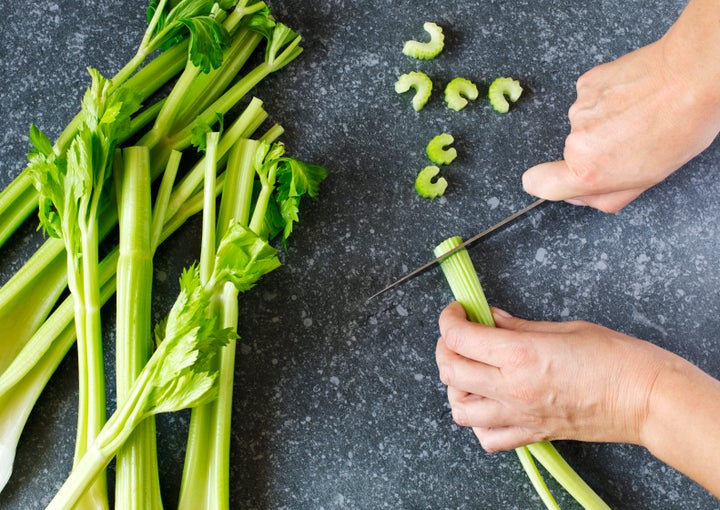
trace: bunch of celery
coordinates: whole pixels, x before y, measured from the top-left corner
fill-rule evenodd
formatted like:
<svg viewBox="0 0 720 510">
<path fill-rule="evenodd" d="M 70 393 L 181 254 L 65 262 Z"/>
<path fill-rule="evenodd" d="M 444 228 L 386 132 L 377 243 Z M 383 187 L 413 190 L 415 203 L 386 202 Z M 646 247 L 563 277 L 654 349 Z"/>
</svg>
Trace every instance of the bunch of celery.
<svg viewBox="0 0 720 510">
<path fill-rule="evenodd" d="M 610 508 L 587 484 L 562 457 L 552 444 L 546 441 L 532 444 L 524 447 L 517 448 L 516 452 L 525 471 L 541 499 L 549 510 L 558 510 L 559 506 L 544 481 L 541 474 L 534 461 L 536 458 L 545 468 L 570 494 L 584 508 L 591 510 L 605 510 Z M 495 326 L 493 316 L 467 250 L 463 248 L 441 260 L 440 265 L 456 300 L 462 305 L 466 312 L 469 320 L 493 327 Z M 440 257 L 460 245 L 463 240 L 459 237 L 451 237 L 439 244 L 434 250 L 435 256 Z"/>
<path fill-rule="evenodd" d="M 252 136 L 268 117 L 257 97 L 242 105 L 245 95 L 269 74 L 284 67 L 301 53 L 300 37 L 286 26 L 275 21 L 263 1 L 158 0 L 150 3 L 148 28 L 134 58 L 110 81 L 92 71 L 93 81 L 80 112 L 53 145 L 35 126 L 30 133 L 35 146 L 28 168 L 0 194 L 0 245 L 4 242 L 40 202 L 40 214 L 46 230 L 63 238 L 72 249 L 59 239 L 49 238 L 14 276 L 0 289 L 0 330 L 4 331 L 0 353 L 0 491 L 9 478 L 20 432 L 38 396 L 79 333 L 84 340 L 87 364 L 96 370 L 89 380 L 81 373 L 81 385 L 94 395 L 80 421 L 94 414 L 92 431 L 82 435 L 76 461 L 91 443 L 104 414 L 104 389 L 99 387 L 102 371 L 102 350 L 95 313 L 118 289 L 118 403 L 127 398 L 135 377 L 150 355 L 147 336 L 137 333 L 145 319 L 134 321 L 148 312 L 141 309 L 151 289 L 137 283 L 150 269 L 147 259 L 157 245 L 203 207 L 203 182 L 206 157 L 201 159 L 176 183 L 181 154 L 193 144 L 204 146 L 205 133 L 218 124 L 227 124 L 223 117 L 240 105 L 242 112 L 224 130 L 211 157 L 218 173 L 212 192 L 220 192 L 226 176 L 222 172 L 235 142 Z M 132 488 L 127 480 L 145 480 L 144 471 L 132 472 L 132 468 L 145 465 L 146 460 L 132 460 L 143 452 L 153 455 L 154 445 L 127 448 L 128 462 L 118 458 L 118 501 L 131 500 L 134 492 L 153 494 L 157 490 Z M 139 220 L 134 213 L 148 208 L 147 201 L 131 193 L 138 185 L 131 169 L 139 167 L 151 182 L 162 175 L 147 241 L 147 218 Z M 102 261 L 96 259 L 97 246 L 118 222 L 118 206 L 125 219 L 120 248 L 111 249 Z M 74 212 L 67 207 L 80 207 L 89 225 L 70 225 Z M 266 40 L 263 60 L 250 70 L 245 68 L 252 55 L 262 50 L 261 41 Z M 283 131 L 276 124 L 258 139 L 272 143 Z M 87 302 L 92 315 L 77 311 L 82 320 L 76 320 L 74 301 Z M 179 74 L 168 94 L 157 99 L 157 91 Z M 78 255 L 75 248 L 79 236 L 92 255 Z M 68 170 L 75 167 L 94 172 L 78 179 Z M 58 301 L 71 278 L 71 297 Z M 102 189 L 88 188 L 89 181 L 103 181 Z M 136 146 L 116 156 L 114 147 Z M 149 503 L 137 502 L 136 508 L 152 508 Z M 145 296 L 129 304 L 128 296 Z M 129 264 L 141 252 L 142 262 Z M 32 188 L 37 183 L 42 193 Z"/>
<path fill-rule="evenodd" d="M 156 328 L 158 348 L 138 373 L 125 398 L 81 458 L 48 508 L 65 509 L 77 504 L 114 456 L 152 415 L 192 407 L 215 425 L 210 435 L 191 433 L 180 503 L 180 508 L 229 508 L 229 487 L 227 459 L 230 423 L 234 345 L 238 320 L 237 300 L 238 292 L 249 290 L 261 276 L 281 265 L 276 250 L 268 242 L 280 233 L 286 240 L 297 217 L 299 201 L 303 195 L 314 196 L 327 173 L 323 168 L 285 157 L 283 144 L 240 139 L 233 152 L 237 157 L 227 169 L 219 217 L 215 213 L 218 133 L 209 133 L 205 171 L 202 250 L 200 264 L 185 271 L 181 279 L 181 292 L 167 319 Z M 144 253 L 151 248 L 149 212 L 149 179 L 137 185 L 145 206 L 139 214 L 121 209 L 131 225 L 144 222 Z M 132 170 L 123 177 L 122 200 L 134 199 L 132 187 L 144 177 Z M 133 266 L 146 266 L 143 256 L 128 259 L 129 273 Z M 260 188 L 259 194 L 252 193 L 256 180 Z M 159 508 L 155 505 L 143 508 Z"/>
</svg>

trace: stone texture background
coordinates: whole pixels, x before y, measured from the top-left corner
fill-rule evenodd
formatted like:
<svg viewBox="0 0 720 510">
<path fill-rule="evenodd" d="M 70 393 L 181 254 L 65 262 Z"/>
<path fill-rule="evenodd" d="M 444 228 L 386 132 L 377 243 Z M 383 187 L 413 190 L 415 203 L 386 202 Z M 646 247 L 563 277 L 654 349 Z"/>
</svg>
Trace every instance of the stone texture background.
<svg viewBox="0 0 720 510">
<path fill-rule="evenodd" d="M 284 265 L 242 298 L 232 450 L 232 508 L 269 509 L 416 509 L 541 508 L 513 453 L 484 454 L 471 433 L 453 424 L 434 360 L 438 313 L 452 298 L 440 272 L 435 269 L 366 304 L 366 297 L 430 257 L 434 246 L 450 235 L 470 236 L 530 202 L 519 183 L 522 172 L 532 164 L 561 157 L 575 81 L 583 71 L 657 39 L 669 27 L 684 5 L 680 0 L 572 2 L 424 0 L 270 0 L 276 17 L 304 35 L 304 56 L 255 90 L 274 120 L 286 126 L 285 142 L 293 155 L 326 166 L 331 173 L 316 200 L 303 202 L 301 221 L 283 256 Z M 470 250 L 490 301 L 522 317 L 550 320 L 587 319 L 657 343 L 720 377 L 720 325 L 718 225 L 720 148 L 717 144 L 615 216 L 559 203 L 545 206 Z M 131 56 L 144 28 L 144 4 L 141 0 L 32 2 L 20 0 L 0 5 L 0 184 L 7 183 L 24 167 L 28 127 L 32 121 L 55 137 L 73 116 L 87 81 L 87 65 L 111 75 Z M 707 492 L 636 446 L 557 442 L 559 451 L 614 509 L 709 509 L 719 505 Z M 14 476 L 0 498 L 0 509 L 42 508 L 67 475 L 72 459 L 76 403 L 75 360 L 72 350 L 46 389 L 28 423 L 18 451 Z M 446 109 L 439 90 L 456 75 L 473 79 L 484 94 L 493 78 L 506 75 L 520 79 L 526 92 L 508 115 L 497 115 L 482 98 L 459 113 Z M 179 271 L 199 254 L 199 221 L 192 221 L 161 248 L 156 261 L 155 300 L 158 318 L 175 296 Z M 442 172 L 451 183 L 445 196 L 433 202 L 418 198 L 412 186 L 415 175 L 426 163 L 425 142 L 443 130 L 455 135 L 459 158 Z M 188 413 L 180 413 L 159 418 L 161 467 L 166 508 L 176 506 Z M 400 53 L 404 40 L 423 37 L 422 22 L 434 19 L 446 29 L 446 50 L 432 62 L 415 62 Z M 400 73 L 425 70 L 438 85 L 429 105 L 417 114 L 392 85 Z M 0 252 L 0 281 L 5 282 L 41 239 L 29 224 Z M 108 359 L 112 359 L 112 306 L 105 313 Z M 564 509 L 576 504 L 551 482 Z"/>
</svg>

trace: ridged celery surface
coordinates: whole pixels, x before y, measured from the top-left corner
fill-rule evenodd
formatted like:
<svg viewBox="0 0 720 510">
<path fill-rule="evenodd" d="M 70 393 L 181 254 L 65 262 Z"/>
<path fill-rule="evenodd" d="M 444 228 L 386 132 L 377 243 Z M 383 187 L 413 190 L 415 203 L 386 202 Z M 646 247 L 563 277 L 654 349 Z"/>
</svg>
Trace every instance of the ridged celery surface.
<svg viewBox="0 0 720 510">
<path fill-rule="evenodd" d="M 227 229 L 234 224 L 246 229 L 265 243 L 279 236 L 285 242 L 298 218 L 298 205 L 303 196 L 316 196 L 321 181 L 325 179 L 327 172 L 324 168 L 296 160 L 285 155 L 284 144 L 252 140 L 240 140 L 232 149 L 228 162 L 219 213 L 216 218 L 214 193 L 205 193 L 203 240 L 200 264 L 200 275 L 212 274 L 214 259 L 208 255 L 214 253 L 216 240 L 222 237 Z M 232 340 L 219 349 L 217 399 L 193 409 L 191 419 L 180 497 L 178 508 L 192 510 L 224 510 L 229 508 L 229 458 L 236 341 Z M 251 288 L 227 284 L 217 292 L 211 303 L 211 313 L 216 314 L 224 327 L 236 330 L 239 321 L 237 297 L 239 293 Z M 208 134 L 208 157 L 205 174 L 205 188 L 213 187 L 215 178 L 214 153 L 218 143 Z"/>
<path fill-rule="evenodd" d="M 152 322 L 151 310 L 152 296 L 153 264 L 150 153 L 147 147 L 137 146 L 124 149 L 115 167 L 124 171 L 115 173 L 116 189 L 118 196 L 119 224 L 119 256 L 116 274 L 117 287 L 116 296 L 116 361 L 115 365 L 117 405 L 122 406 L 129 397 L 134 382 L 153 353 Z M 158 468 L 155 418 L 150 416 L 138 425 L 125 445 L 119 450 L 116 461 L 115 504 L 117 508 L 154 510 L 162 508 Z"/>
<path fill-rule="evenodd" d="M 151 179 L 164 175 L 156 205 L 155 221 L 151 233 L 152 250 L 193 215 L 203 209 L 202 185 L 205 165 L 202 158 L 175 184 L 168 161 L 195 144 L 201 146 L 206 132 L 224 127 L 216 152 L 218 176 L 212 191 L 219 195 L 224 183 L 224 169 L 230 150 L 238 139 L 254 136 L 270 144 L 283 130 L 276 124 L 263 137 L 254 134 L 268 117 L 259 98 L 251 98 L 233 123 L 224 118 L 233 109 L 233 114 L 250 90 L 271 73 L 278 71 L 301 54 L 300 36 L 272 17 L 269 7 L 260 0 L 230 0 L 218 3 L 214 0 L 150 0 L 149 24 L 135 56 L 110 80 L 94 76 L 107 85 L 103 92 L 110 98 L 124 93 L 130 102 L 147 104 L 129 119 L 114 143 L 123 148 L 127 139 L 149 151 Z M 0 492 L 10 476 L 19 434 L 39 394 L 75 339 L 72 300 L 58 302 L 68 283 L 64 242 L 51 238 L 0 290 L 0 331 L 4 332 L 0 347 L 0 447 Z M 82 112 L 66 128 L 54 144 L 35 127 L 31 137 L 42 165 L 32 169 L 32 164 L 0 194 L 0 246 L 38 205 L 38 192 L 32 188 L 33 178 L 46 175 L 43 166 L 55 157 L 64 159 L 78 136 L 88 115 Z M 115 292 L 115 268 L 120 253 L 109 245 L 109 252 L 93 275 L 92 311 L 98 310 Z M 115 200 L 94 200 L 102 206 L 88 244 L 97 246 L 118 223 Z M 81 386 L 102 392 L 99 363 L 93 376 L 81 373 Z M 127 483 L 119 483 L 117 501 L 131 501 Z M 247 64 L 257 52 L 261 53 L 258 65 L 249 69 Z M 43 205 L 40 211 L 54 221 L 53 212 Z M 80 415 L 100 415 L 90 410 L 101 407 L 96 404 Z M 83 432 L 80 451 L 89 443 Z M 93 320 L 92 330 L 97 332 L 99 323 Z M 105 421 L 101 415 L 92 428 Z M 162 87 L 177 76 L 171 87 Z M 101 122 L 111 121 L 112 111 Z M 100 351 L 90 355 L 98 361 Z M 82 257 L 81 262 L 91 261 L 92 257 Z"/>
<path fill-rule="evenodd" d="M 575 500 L 588 510 L 605 510 L 610 508 L 572 468 L 561 456 L 550 442 L 545 441 L 518 448 L 516 452 L 527 475 L 548 510 L 560 508 L 544 481 L 533 459 L 537 459 L 545 468 L 568 492 Z M 495 328 L 495 322 L 476 271 L 466 249 L 462 249 L 441 260 L 440 265 L 456 301 L 463 306 L 469 320 Z M 458 235 L 445 240 L 434 249 L 435 256 L 440 257 L 461 244 L 462 240 Z"/>
</svg>

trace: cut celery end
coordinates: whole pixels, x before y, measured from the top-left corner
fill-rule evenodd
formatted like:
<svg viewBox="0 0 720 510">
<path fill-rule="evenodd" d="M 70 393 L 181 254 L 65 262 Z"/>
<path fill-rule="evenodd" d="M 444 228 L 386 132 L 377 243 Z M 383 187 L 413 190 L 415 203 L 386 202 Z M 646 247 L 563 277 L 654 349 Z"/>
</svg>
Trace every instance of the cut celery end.
<svg viewBox="0 0 720 510">
<path fill-rule="evenodd" d="M 432 81 L 425 73 L 414 71 L 401 75 L 395 83 L 395 91 L 400 94 L 408 92 L 411 88 L 415 90 L 415 94 L 412 100 L 412 105 L 415 111 L 420 111 L 426 105 L 430 98 L 432 91 Z"/>
<path fill-rule="evenodd" d="M 514 80 L 508 77 L 502 77 L 494 80 L 490 86 L 488 92 L 488 98 L 492 107 L 500 113 L 508 113 L 510 106 L 508 99 L 514 103 L 519 99 L 523 91 L 523 89 L 518 80 Z"/>
<path fill-rule="evenodd" d="M 402 52 L 407 56 L 418 59 L 425 60 L 431 60 L 438 56 L 442 51 L 444 47 L 444 36 L 442 28 L 434 22 L 425 22 L 423 26 L 424 30 L 429 34 L 430 40 L 426 42 L 422 42 L 411 40 L 405 42 Z"/>
<path fill-rule="evenodd" d="M 460 250 L 439 262 L 455 298 L 465 309 L 469 320 L 488 326 L 495 326 L 494 319 L 478 277 L 467 250 Z M 458 236 L 453 236 L 440 243 L 434 250 L 435 257 L 439 257 L 460 245 L 463 240 Z"/>
<path fill-rule="evenodd" d="M 458 77 L 449 82 L 445 89 L 445 101 L 448 107 L 458 112 L 468 106 L 469 100 L 474 101 L 479 97 L 479 92 L 477 86 L 472 82 L 465 78 Z"/>
<path fill-rule="evenodd" d="M 457 152 L 455 148 L 445 148 L 454 143 L 454 137 L 448 133 L 443 133 L 431 139 L 426 148 L 426 154 L 431 161 L 437 165 L 448 165 L 457 158 Z"/>
<path fill-rule="evenodd" d="M 421 170 L 415 179 L 415 189 L 420 196 L 424 198 L 436 198 L 442 196 L 446 189 L 448 184 L 445 178 L 441 177 L 434 181 L 433 180 L 438 174 L 440 170 L 438 166 L 428 166 Z"/>
</svg>

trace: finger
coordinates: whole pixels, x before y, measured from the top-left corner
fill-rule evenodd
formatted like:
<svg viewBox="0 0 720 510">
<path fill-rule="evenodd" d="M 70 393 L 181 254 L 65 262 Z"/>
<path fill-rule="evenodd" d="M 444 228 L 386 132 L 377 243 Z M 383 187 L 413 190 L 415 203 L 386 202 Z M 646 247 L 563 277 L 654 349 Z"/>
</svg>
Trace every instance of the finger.
<svg viewBox="0 0 720 510">
<path fill-rule="evenodd" d="M 580 177 L 568 166 L 566 162 L 561 160 L 537 165 L 527 170 L 522 177 L 523 187 L 529 194 L 550 200 L 564 200 L 572 204 L 592 207 L 606 213 L 615 213 L 621 210 L 645 191 L 648 187 L 639 187 L 618 191 L 612 191 L 591 185 L 589 181 Z"/>
<path fill-rule="evenodd" d="M 515 317 L 505 311 L 498 308 L 492 307 L 493 316 L 497 329 L 509 330 L 519 333 L 548 334 L 557 335 L 572 332 L 578 329 L 578 321 L 555 322 L 549 321 L 533 321 Z M 504 333 L 498 332 L 498 335 L 504 335 Z"/>
<path fill-rule="evenodd" d="M 517 423 L 518 418 L 512 414 L 512 410 L 498 400 L 473 394 L 466 393 L 453 388 L 453 397 L 451 403 L 452 415 L 457 424 L 462 426 L 481 427 L 504 427 Z"/>
<path fill-rule="evenodd" d="M 566 201 L 575 205 L 589 206 L 607 213 L 616 213 L 633 201 L 646 190 L 637 188 L 635 189 L 603 194 L 577 197 Z"/>
<path fill-rule="evenodd" d="M 460 391 L 482 395 L 496 395 L 498 386 L 501 382 L 501 377 L 498 368 L 464 357 L 447 348 L 441 337 L 436 350 L 436 359 L 438 367 L 440 380 L 447 386 Z"/>
<path fill-rule="evenodd" d="M 495 328 L 472 322 L 468 320 L 465 311 L 459 303 L 455 302 L 447 306 L 441 313 L 439 322 L 441 337 L 436 350 L 436 357 L 441 364 L 438 355 L 442 355 L 447 360 L 451 359 L 446 350 L 483 363 L 493 365 L 501 359 L 495 359 L 492 337 L 495 333 Z"/>
<path fill-rule="evenodd" d="M 573 172 L 564 160 L 541 163 L 532 167 L 525 172 L 522 177 L 522 183 L 526 192 L 537 197 L 556 201 L 570 199 L 578 196 L 587 195 L 589 190 L 586 183 L 581 182 L 577 174 Z"/>
<path fill-rule="evenodd" d="M 462 323 L 467 322 L 467 315 L 464 309 L 460 303 L 456 301 L 454 301 L 444 308 L 440 314 L 438 322 L 441 335 L 449 328 Z"/>
<path fill-rule="evenodd" d="M 513 317 L 499 309 L 495 309 L 494 318 L 498 327 L 494 328 L 471 322 L 465 319 L 449 321 L 443 326 L 443 334 L 438 344 L 437 355 L 443 355 L 442 359 L 438 357 L 438 364 L 444 361 L 449 363 L 456 359 L 450 353 L 490 366 L 503 367 L 509 364 L 516 365 L 521 359 L 532 360 L 532 350 L 534 342 L 540 338 L 549 335 L 555 336 L 576 331 L 580 324 L 576 322 L 552 322 L 530 321 Z"/>
<path fill-rule="evenodd" d="M 541 436 L 537 434 L 520 427 L 509 427 L 487 428 L 478 427 L 473 430 L 481 445 L 487 452 L 492 453 L 514 449 L 536 442 L 543 440 Z"/>
</svg>

